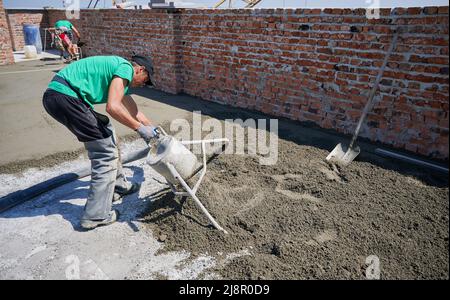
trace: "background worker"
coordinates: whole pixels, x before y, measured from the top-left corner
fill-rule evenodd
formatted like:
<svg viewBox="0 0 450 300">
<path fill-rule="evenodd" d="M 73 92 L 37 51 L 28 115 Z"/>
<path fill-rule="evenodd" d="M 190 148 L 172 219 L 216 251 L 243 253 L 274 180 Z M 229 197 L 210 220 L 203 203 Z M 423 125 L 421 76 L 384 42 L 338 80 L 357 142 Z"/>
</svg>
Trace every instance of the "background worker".
<svg viewBox="0 0 450 300">
<path fill-rule="evenodd" d="M 151 78 L 153 73 L 152 65 L 150 60 L 139 56 L 133 56 L 133 64 L 118 56 L 96 56 L 83 59 L 73 63 L 58 72 L 49 85 L 43 97 L 43 105 L 47 112 L 55 119 L 67 127 L 84 145 L 91 163 L 92 172 L 89 192 L 81 221 L 81 227 L 85 229 L 91 229 L 101 225 L 107 225 L 116 221 L 118 217 L 118 212 L 111 209 L 114 196 L 120 197 L 135 192 L 139 189 L 139 185 L 128 182 L 122 172 L 116 137 L 108 116 L 95 112 L 93 108 L 96 104 L 106 103 L 106 111 L 113 118 L 124 125 L 138 132 L 147 143 L 159 133 L 143 113 L 139 111 L 135 102 L 128 94 L 129 87 L 139 87 L 152 84 Z"/>
<path fill-rule="evenodd" d="M 70 21 L 66 20 L 58 20 L 55 24 L 50 30 L 54 30 L 55 34 L 60 38 L 64 46 L 67 50 L 71 57 L 70 60 L 74 59 L 78 59 L 77 54 L 78 56 L 78 49 L 77 45 L 73 43 L 73 32 L 76 35 L 78 40 L 82 37 L 79 32 L 76 28 Z"/>
</svg>

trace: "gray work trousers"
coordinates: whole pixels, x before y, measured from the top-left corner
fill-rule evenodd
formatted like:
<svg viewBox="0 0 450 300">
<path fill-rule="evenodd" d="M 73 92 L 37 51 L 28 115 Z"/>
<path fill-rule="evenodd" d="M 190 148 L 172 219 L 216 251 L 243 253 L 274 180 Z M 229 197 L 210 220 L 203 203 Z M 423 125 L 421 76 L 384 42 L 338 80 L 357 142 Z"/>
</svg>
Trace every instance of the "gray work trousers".
<svg viewBox="0 0 450 300">
<path fill-rule="evenodd" d="M 115 134 L 111 122 L 107 126 L 113 133 L 110 137 L 102 139 L 86 142 L 84 144 L 91 162 L 91 177 L 90 188 L 82 219 L 89 220 L 102 220 L 106 218 L 111 210 L 113 196 L 115 188 L 124 189 L 128 189 L 131 185 L 124 176 Z"/>
</svg>

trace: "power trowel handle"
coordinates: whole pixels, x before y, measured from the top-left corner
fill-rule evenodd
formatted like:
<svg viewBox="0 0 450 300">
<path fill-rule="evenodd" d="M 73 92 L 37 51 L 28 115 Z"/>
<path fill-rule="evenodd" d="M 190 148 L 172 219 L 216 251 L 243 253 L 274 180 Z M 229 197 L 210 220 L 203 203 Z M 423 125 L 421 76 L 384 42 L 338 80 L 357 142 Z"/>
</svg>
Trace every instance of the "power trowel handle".
<svg viewBox="0 0 450 300">
<path fill-rule="evenodd" d="M 156 132 L 158 138 L 160 138 L 162 136 L 167 136 L 167 134 L 161 126 L 159 126 L 155 128 L 155 132 Z"/>
<path fill-rule="evenodd" d="M 159 130 L 157 127 L 153 129 L 153 133 L 155 138 L 159 139 L 161 134 L 160 130 Z"/>
<path fill-rule="evenodd" d="M 159 126 L 153 129 L 154 137 L 154 138 L 150 140 L 147 144 L 150 149 L 152 149 L 152 147 L 159 143 L 159 141 L 162 137 L 167 136 L 167 134 L 161 126 Z"/>
</svg>

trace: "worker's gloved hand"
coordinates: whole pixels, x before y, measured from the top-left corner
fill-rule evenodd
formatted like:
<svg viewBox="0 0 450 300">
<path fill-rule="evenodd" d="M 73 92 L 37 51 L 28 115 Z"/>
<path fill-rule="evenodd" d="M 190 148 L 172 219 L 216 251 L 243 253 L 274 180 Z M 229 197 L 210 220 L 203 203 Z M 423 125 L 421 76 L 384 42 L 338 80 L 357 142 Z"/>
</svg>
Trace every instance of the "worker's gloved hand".
<svg viewBox="0 0 450 300">
<path fill-rule="evenodd" d="M 156 127 L 149 125 L 143 125 L 141 124 L 139 128 L 136 130 L 143 139 L 148 143 L 153 139 L 159 137 L 159 131 Z"/>
</svg>

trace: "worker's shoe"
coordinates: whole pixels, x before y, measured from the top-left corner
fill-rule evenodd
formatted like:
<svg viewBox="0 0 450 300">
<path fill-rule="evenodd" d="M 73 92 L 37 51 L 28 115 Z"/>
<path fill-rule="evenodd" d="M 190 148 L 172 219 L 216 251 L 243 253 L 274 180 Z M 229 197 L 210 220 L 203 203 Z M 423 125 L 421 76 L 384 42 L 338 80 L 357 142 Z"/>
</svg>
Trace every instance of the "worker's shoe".
<svg viewBox="0 0 450 300">
<path fill-rule="evenodd" d="M 117 221 L 119 217 L 119 212 L 116 210 L 111 210 L 106 219 L 100 220 L 88 220 L 86 219 L 81 221 L 81 227 L 86 230 L 90 230 L 100 226 L 104 226 L 109 225 Z"/>
<path fill-rule="evenodd" d="M 141 186 L 139 183 L 132 183 L 129 188 L 124 188 L 117 186 L 115 188 L 113 198 L 113 202 L 116 202 L 121 200 L 124 196 L 132 194 L 138 192 Z"/>
</svg>

